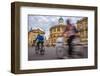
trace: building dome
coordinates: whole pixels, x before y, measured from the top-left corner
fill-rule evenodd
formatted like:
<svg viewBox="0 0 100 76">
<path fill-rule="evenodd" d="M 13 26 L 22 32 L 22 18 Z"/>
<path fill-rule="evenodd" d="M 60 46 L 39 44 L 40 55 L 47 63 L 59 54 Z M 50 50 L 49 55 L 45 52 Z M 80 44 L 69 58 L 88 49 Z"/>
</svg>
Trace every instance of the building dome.
<svg viewBox="0 0 100 76">
<path fill-rule="evenodd" d="M 58 21 L 59 22 L 58 25 L 55 25 L 50 28 L 50 30 L 49 43 L 51 45 L 55 45 L 56 41 L 59 36 L 62 36 L 62 34 L 64 31 L 66 27 L 66 24 L 65 26 L 64 21 L 62 17 L 60 17 Z M 64 36 L 65 44 L 66 42 L 66 38 Z"/>
<path fill-rule="evenodd" d="M 58 21 L 59 21 L 59 24 L 64 24 L 64 20 L 61 16 Z"/>
</svg>

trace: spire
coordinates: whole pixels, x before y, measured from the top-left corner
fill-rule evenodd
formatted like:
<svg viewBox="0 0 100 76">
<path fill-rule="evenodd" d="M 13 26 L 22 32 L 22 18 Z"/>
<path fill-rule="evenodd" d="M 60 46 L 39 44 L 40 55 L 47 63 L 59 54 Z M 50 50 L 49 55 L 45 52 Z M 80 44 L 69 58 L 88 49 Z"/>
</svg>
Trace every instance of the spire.
<svg viewBox="0 0 100 76">
<path fill-rule="evenodd" d="M 30 29 L 30 33 L 32 30 L 32 26 Z"/>
</svg>

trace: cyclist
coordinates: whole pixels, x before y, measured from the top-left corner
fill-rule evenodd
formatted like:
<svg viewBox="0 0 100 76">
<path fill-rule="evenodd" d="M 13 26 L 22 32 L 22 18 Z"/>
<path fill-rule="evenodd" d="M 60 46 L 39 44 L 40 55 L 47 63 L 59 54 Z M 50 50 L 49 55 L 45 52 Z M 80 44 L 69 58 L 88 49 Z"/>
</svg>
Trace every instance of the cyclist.
<svg viewBox="0 0 100 76">
<path fill-rule="evenodd" d="M 44 36 L 42 34 L 38 34 L 35 41 L 36 41 L 36 44 L 37 50 L 40 50 L 40 53 L 43 52 L 44 48 L 43 50 L 44 44 Z"/>
<path fill-rule="evenodd" d="M 72 42 L 75 38 L 77 33 L 78 33 L 78 31 L 74 25 L 72 23 L 71 25 L 71 20 L 70 19 L 66 20 L 67 25 L 63 33 L 64 35 L 66 32 L 68 39 L 67 41 L 69 49 L 68 50 L 68 55 L 71 56 L 72 56 L 72 48 L 73 50 Z"/>
</svg>

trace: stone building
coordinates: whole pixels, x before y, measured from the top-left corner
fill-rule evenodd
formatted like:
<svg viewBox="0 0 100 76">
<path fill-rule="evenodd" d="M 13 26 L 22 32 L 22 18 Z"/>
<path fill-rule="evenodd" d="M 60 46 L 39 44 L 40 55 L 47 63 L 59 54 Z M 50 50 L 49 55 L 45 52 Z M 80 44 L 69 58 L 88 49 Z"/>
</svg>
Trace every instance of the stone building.
<svg viewBox="0 0 100 76">
<path fill-rule="evenodd" d="M 61 36 L 65 29 L 66 25 L 64 25 L 64 21 L 62 17 L 60 19 L 59 17 L 58 24 L 59 25 L 54 25 L 54 26 L 50 28 L 50 35 L 48 41 L 49 45 L 55 45 L 56 39 L 60 36 Z M 64 38 L 66 44 L 66 40 L 68 39 Z"/>
<path fill-rule="evenodd" d="M 88 18 L 86 17 L 82 18 L 81 20 L 77 21 L 77 29 L 79 29 L 81 31 L 78 33 L 80 37 L 80 41 L 83 42 L 87 42 L 88 40 L 87 41 L 88 37 Z"/>
<path fill-rule="evenodd" d="M 38 34 L 45 34 L 45 32 L 39 29 L 34 29 L 30 28 L 32 29 L 28 32 L 28 44 L 31 46 L 35 44 L 34 40 L 35 40 Z"/>
</svg>

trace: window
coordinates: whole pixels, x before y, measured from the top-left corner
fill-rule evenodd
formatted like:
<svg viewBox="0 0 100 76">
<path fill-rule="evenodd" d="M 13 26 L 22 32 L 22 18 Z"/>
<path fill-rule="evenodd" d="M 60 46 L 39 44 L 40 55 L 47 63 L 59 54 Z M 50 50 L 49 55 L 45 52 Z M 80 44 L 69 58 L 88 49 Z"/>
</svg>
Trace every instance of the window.
<svg viewBox="0 0 100 76">
<path fill-rule="evenodd" d="M 57 30 L 57 32 L 60 32 L 60 27 L 58 27 Z"/>
</svg>

